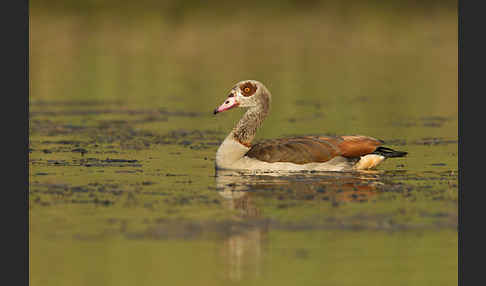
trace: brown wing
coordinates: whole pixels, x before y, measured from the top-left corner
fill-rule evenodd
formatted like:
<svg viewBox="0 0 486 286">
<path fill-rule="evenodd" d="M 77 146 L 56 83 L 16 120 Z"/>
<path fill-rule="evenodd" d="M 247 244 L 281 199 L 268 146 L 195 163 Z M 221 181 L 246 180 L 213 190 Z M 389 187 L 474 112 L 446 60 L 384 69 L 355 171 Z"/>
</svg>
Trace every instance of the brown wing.
<svg viewBox="0 0 486 286">
<path fill-rule="evenodd" d="M 336 137 L 314 136 L 306 136 L 304 137 L 297 137 L 268 140 L 255 144 L 251 148 L 246 154 L 246 156 L 262 161 L 269 162 L 290 162 L 298 164 L 303 164 L 315 162 L 325 162 L 337 156 L 342 156 L 350 158 L 357 157 L 371 153 L 382 143 L 379 140 L 365 136 L 344 136 Z"/>
</svg>

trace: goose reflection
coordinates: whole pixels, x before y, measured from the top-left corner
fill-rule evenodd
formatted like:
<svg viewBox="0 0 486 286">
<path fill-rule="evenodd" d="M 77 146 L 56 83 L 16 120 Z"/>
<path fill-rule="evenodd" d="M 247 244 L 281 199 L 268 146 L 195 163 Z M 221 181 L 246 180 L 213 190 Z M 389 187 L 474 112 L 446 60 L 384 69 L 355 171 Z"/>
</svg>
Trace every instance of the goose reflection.
<svg viewBox="0 0 486 286">
<path fill-rule="evenodd" d="M 260 275 L 265 242 L 269 231 L 269 223 L 265 218 L 262 203 L 268 199 L 274 199 L 281 200 L 290 204 L 306 200 L 322 200 L 337 206 L 343 202 L 358 202 L 367 200 L 378 194 L 378 189 L 385 184 L 380 179 L 380 171 L 374 171 L 354 173 L 331 172 L 309 173 L 259 173 L 244 171 L 218 170 L 215 175 L 217 192 L 224 198 L 223 204 L 226 208 L 232 210 L 234 214 L 231 219 L 242 222 L 248 222 L 246 227 L 243 231 L 239 231 L 227 238 L 223 244 L 222 255 L 226 260 L 228 268 L 227 274 L 230 279 L 238 281 L 247 276 L 256 276 Z"/>
<path fill-rule="evenodd" d="M 260 225 L 247 228 L 243 231 L 230 236 L 223 242 L 222 255 L 225 258 L 228 269 L 226 273 L 229 279 L 236 281 L 240 281 L 243 277 L 243 271 L 248 276 L 259 276 L 262 262 L 262 245 L 269 228 L 265 226 Z M 219 171 L 216 175 L 216 185 L 218 192 L 224 199 L 224 207 L 231 210 L 236 214 L 231 218 L 238 221 L 255 220 L 261 217 L 261 210 L 253 201 L 253 197 L 247 192 L 248 188 L 246 184 L 248 180 L 235 171 Z"/>
<path fill-rule="evenodd" d="M 229 201 L 230 208 L 245 211 L 240 214 L 251 215 L 246 212 L 253 211 L 258 212 L 262 210 L 249 209 L 247 205 L 243 208 L 238 208 L 233 205 L 239 203 L 237 200 L 245 197 L 272 197 L 280 199 L 284 198 L 297 200 L 314 198 L 310 194 L 325 200 L 329 199 L 338 202 L 367 200 L 377 194 L 377 190 L 384 185 L 379 171 L 355 172 L 344 173 L 342 172 L 329 172 L 309 173 L 299 172 L 285 173 L 279 172 L 259 173 L 239 171 L 223 170 L 216 171 L 216 187 L 220 195 Z M 252 200 L 248 198 L 246 200 Z"/>
</svg>

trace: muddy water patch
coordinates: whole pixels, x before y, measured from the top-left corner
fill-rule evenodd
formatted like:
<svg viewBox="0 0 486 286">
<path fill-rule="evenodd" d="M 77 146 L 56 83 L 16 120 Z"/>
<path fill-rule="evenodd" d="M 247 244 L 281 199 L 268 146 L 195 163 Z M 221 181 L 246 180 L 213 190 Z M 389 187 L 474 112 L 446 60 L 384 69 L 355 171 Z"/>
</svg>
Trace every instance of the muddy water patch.
<svg viewBox="0 0 486 286">
<path fill-rule="evenodd" d="M 63 160 L 52 160 L 48 159 L 46 160 L 38 159 L 30 162 L 33 165 L 62 166 L 72 166 L 95 167 L 144 167 L 139 160 L 131 159 L 114 159 L 108 158 L 104 159 L 92 158 L 81 158 L 83 159 Z"/>
<path fill-rule="evenodd" d="M 177 145 L 196 150 L 215 148 L 220 144 L 221 138 L 225 135 L 221 132 L 212 130 L 195 130 L 177 129 L 162 134 L 151 131 L 138 128 L 132 122 L 116 124 L 102 122 L 92 126 L 88 126 L 81 130 L 73 130 L 68 128 L 64 125 L 60 127 L 55 124 L 42 125 L 40 128 L 33 128 L 31 132 L 36 135 L 32 136 L 30 144 L 32 152 L 40 150 L 48 150 L 51 152 L 65 152 L 100 153 L 102 149 L 110 148 L 109 144 L 113 145 L 116 144 L 123 150 L 140 150 L 149 148 L 153 145 Z M 58 147 L 55 149 L 44 148 L 44 145 L 57 145 L 72 145 L 71 150 L 69 146 Z M 86 137 L 85 141 L 70 139 L 73 135 Z M 66 139 L 51 140 L 46 138 L 62 136 Z M 42 136 L 46 139 L 39 142 L 36 138 L 36 136 Z"/>
<path fill-rule="evenodd" d="M 426 128 L 440 128 L 447 124 L 448 124 L 454 121 L 457 121 L 457 117 L 443 116 L 424 116 L 417 118 L 407 118 L 399 120 L 395 120 L 391 122 L 392 126 L 409 128 L 413 127 L 415 128 L 419 127 Z"/>
<path fill-rule="evenodd" d="M 307 220 L 302 220 L 298 222 L 284 222 L 277 220 L 262 218 L 256 218 L 241 220 L 233 220 L 207 221 L 203 222 L 183 220 L 175 220 L 167 221 L 164 219 L 144 220 L 140 230 L 132 230 L 132 222 L 125 220 L 118 222 L 121 226 L 117 232 L 112 232 L 110 236 L 120 236 L 129 240 L 199 240 L 204 239 L 219 240 L 223 240 L 257 230 L 266 232 L 271 231 L 286 231 L 297 232 L 320 231 L 334 231 L 338 230 L 355 231 L 386 231 L 391 233 L 403 231 L 418 230 L 432 230 L 449 229 L 454 230 L 456 226 L 455 220 L 441 221 L 431 224 L 418 223 L 414 224 L 397 222 L 389 218 L 386 214 L 380 215 L 372 215 L 360 214 L 345 218 L 336 218 L 334 217 L 323 219 L 317 217 Z M 442 218 L 447 218 L 450 214 L 442 213 L 432 214 L 422 213 L 421 215 L 425 217 Z M 79 239 L 92 239 L 100 236 L 103 233 L 89 236 L 81 234 L 74 234 L 72 238 Z"/>
</svg>

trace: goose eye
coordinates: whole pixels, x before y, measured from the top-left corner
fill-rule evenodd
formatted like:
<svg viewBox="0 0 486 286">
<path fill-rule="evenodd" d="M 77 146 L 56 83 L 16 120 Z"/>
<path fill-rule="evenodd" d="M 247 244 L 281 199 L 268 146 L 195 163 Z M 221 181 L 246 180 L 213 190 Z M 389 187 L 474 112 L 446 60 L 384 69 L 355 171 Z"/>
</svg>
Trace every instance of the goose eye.
<svg viewBox="0 0 486 286">
<path fill-rule="evenodd" d="M 240 90 L 241 90 L 243 96 L 247 97 L 251 96 L 256 92 L 257 88 L 256 86 L 249 82 L 246 83 L 240 86 Z"/>
</svg>

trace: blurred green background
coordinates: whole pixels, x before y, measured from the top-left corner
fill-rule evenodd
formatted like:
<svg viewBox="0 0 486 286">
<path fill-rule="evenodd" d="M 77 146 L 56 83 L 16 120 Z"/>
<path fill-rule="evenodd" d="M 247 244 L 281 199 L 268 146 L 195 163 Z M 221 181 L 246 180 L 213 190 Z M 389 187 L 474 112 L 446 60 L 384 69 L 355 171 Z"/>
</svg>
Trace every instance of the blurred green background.
<svg viewBox="0 0 486 286">
<path fill-rule="evenodd" d="M 147 0 L 131 1 L 50 1 L 30 0 L 30 112 L 29 127 L 30 277 L 32 285 L 249 285 L 457 285 L 457 144 L 458 38 L 456 1 L 164 1 Z M 386 161 L 381 168 L 385 178 L 379 189 L 358 177 L 358 186 L 370 186 L 370 193 L 352 190 L 342 193 L 342 180 L 317 179 L 276 182 L 262 178 L 265 187 L 243 180 L 252 190 L 244 200 L 223 198 L 214 176 L 214 155 L 218 146 L 243 113 L 235 110 L 212 116 L 213 109 L 222 103 L 233 84 L 246 78 L 262 81 L 273 94 L 272 110 L 258 134 L 256 140 L 292 135 L 327 134 L 362 134 L 384 139 L 392 148 L 409 152 L 409 157 Z"/>
<path fill-rule="evenodd" d="M 30 68 L 31 84 L 31 100 L 80 100 L 121 101 L 126 104 L 147 107 L 160 106 L 173 107 L 183 100 L 185 109 L 210 111 L 223 100 L 226 92 L 235 82 L 245 79 L 256 79 L 265 83 L 276 98 L 273 104 L 280 113 L 291 114 L 295 108 L 293 101 L 310 97 L 338 103 L 340 108 L 352 108 L 352 102 L 345 99 L 368 96 L 378 98 L 384 104 L 396 104 L 394 110 L 377 109 L 362 115 L 363 120 L 385 120 L 402 112 L 412 116 L 422 114 L 426 107 L 429 114 L 442 113 L 453 116 L 457 113 L 457 34 L 456 1 L 334 1 L 253 1 L 237 2 L 215 1 L 32 1 L 30 10 L 31 52 Z"/>
</svg>

